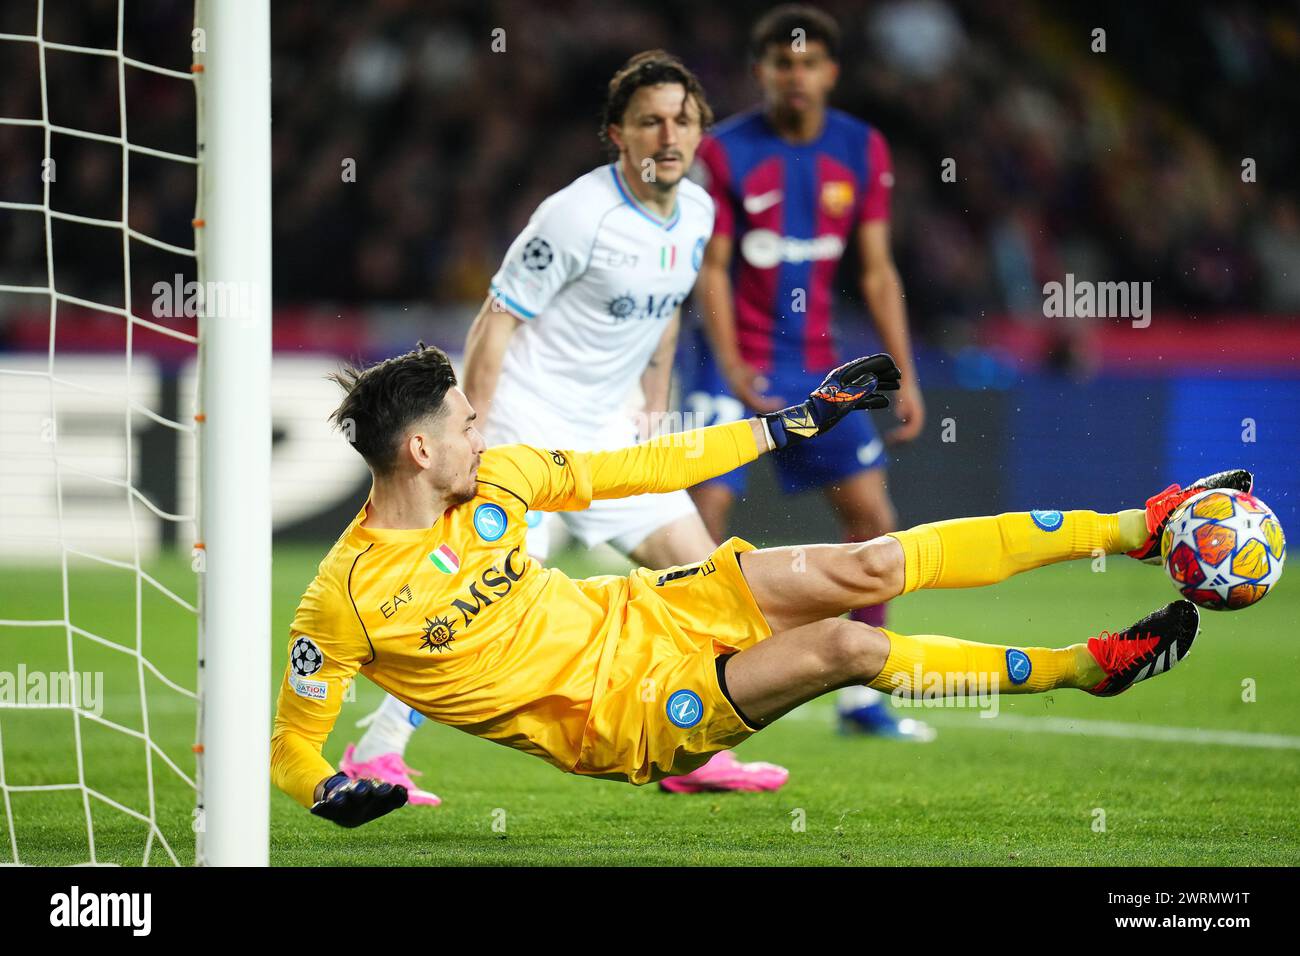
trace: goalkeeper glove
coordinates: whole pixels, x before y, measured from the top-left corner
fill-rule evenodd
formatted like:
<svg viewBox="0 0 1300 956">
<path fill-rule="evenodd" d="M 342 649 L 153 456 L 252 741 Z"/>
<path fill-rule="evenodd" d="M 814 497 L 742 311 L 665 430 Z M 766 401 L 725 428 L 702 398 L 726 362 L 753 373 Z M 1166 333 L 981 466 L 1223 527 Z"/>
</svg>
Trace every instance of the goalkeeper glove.
<svg viewBox="0 0 1300 956">
<path fill-rule="evenodd" d="M 408 795 L 405 787 L 363 778 L 350 781 L 345 774 L 339 773 L 329 779 L 324 786 L 324 797 L 311 807 L 311 813 L 324 818 L 346 828 L 354 828 L 406 805 Z"/>
<path fill-rule="evenodd" d="M 879 409 L 889 407 L 888 398 L 878 392 L 899 389 L 901 374 L 892 357 L 883 353 L 853 360 L 831 371 L 806 402 L 759 416 L 766 422 L 776 448 L 783 448 L 794 442 L 808 439 L 826 432 L 851 411 L 863 409 Z"/>
</svg>

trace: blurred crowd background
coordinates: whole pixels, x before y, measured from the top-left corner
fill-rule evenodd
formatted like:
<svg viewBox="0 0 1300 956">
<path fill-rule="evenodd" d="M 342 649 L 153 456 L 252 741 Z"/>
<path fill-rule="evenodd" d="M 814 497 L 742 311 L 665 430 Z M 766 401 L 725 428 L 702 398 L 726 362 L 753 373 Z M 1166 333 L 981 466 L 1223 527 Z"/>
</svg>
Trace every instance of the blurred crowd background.
<svg viewBox="0 0 1300 956">
<path fill-rule="evenodd" d="M 1056 4 L 1035 0 L 831 2 L 822 3 L 843 29 L 842 78 L 833 103 L 879 126 L 892 146 L 896 171 L 895 248 L 914 321 L 923 340 L 957 339 L 987 315 L 1042 316 L 1042 284 L 1070 273 L 1110 281 L 1151 280 L 1157 308 L 1201 316 L 1227 312 L 1300 312 L 1300 143 L 1300 19 L 1294 5 L 1188 1 L 1159 10 L 1147 3 Z M 668 48 L 699 73 L 719 118 L 753 105 L 757 96 L 745 55 L 748 26 L 770 4 L 565 0 L 546 2 L 315 1 L 273 4 L 275 297 L 277 304 L 419 302 L 443 310 L 477 307 L 507 245 L 542 198 L 605 159 L 596 137 L 596 120 L 609 76 L 633 51 Z M 51 52 L 51 115 L 65 124 L 115 134 L 119 95 L 111 61 Z M 136 229 L 185 246 L 194 193 L 183 167 L 143 160 L 133 167 L 129 214 Z M 120 170 L 114 148 L 55 136 L 55 154 L 70 159 L 54 191 L 55 205 L 84 215 L 118 215 Z M 194 104 L 182 81 L 130 71 L 131 140 L 184 151 Z M 188 5 L 155 1 L 129 4 L 131 54 L 150 62 L 187 67 Z M 93 230 L 61 225 L 60 252 L 77 259 L 76 287 L 90 299 L 121 299 L 121 254 Z M 46 38 L 112 46 L 116 0 L 48 0 Z M 3 282 L 44 282 L 44 238 L 39 216 L 2 215 Z M 39 115 L 40 93 L 34 45 L 0 43 L 0 115 Z M 0 200 L 40 202 L 39 168 L 18 160 L 40 130 L 0 126 Z M 35 0 L 5 0 L 0 32 L 32 33 Z M 941 180 L 941 163 L 956 160 L 956 183 Z M 1092 52 L 1098 26 L 1105 30 L 1105 53 Z M 343 163 L 355 160 L 356 182 L 344 182 Z M 841 287 L 852 301 L 856 285 L 847 274 Z"/>
<path fill-rule="evenodd" d="M 905 290 L 929 412 L 926 430 L 890 467 L 896 503 L 905 520 L 1026 507 L 1051 488 L 1061 499 L 1103 508 L 1142 499 L 1156 483 L 1231 466 L 1256 468 L 1283 520 L 1300 519 L 1300 82 L 1300 12 L 1294 0 L 1070 3 L 1037 0 L 824 0 L 843 30 L 842 77 L 832 103 L 877 125 L 892 146 L 894 248 Z M 509 243 L 542 199 L 606 159 L 596 135 L 608 78 L 632 53 L 657 46 L 673 51 L 700 75 L 719 119 L 757 103 L 746 47 L 750 26 L 772 3 L 699 4 L 688 0 L 276 0 L 272 5 L 276 529 L 328 536 L 364 487 L 364 471 L 322 421 L 334 396 L 323 376 L 341 357 L 382 358 L 423 338 L 456 352 Z M 58 292 L 121 309 L 155 320 L 153 283 L 194 276 L 194 260 L 131 239 L 127 270 L 119 224 L 184 249 L 194 241 L 195 166 L 136 151 L 123 197 L 122 121 L 131 144 L 195 155 L 195 86 L 189 78 L 194 0 L 128 0 L 123 35 L 127 56 L 178 71 L 174 77 L 126 67 L 123 102 L 116 58 L 47 47 L 43 90 L 36 24 L 50 43 L 114 49 L 119 0 L 3 0 L 0 12 L 0 154 L 0 283 L 28 289 L 0 295 L 0 366 L 26 372 L 1 377 L 0 444 L 37 426 L 51 401 L 40 377 L 48 351 L 118 384 L 125 353 L 166 414 L 180 414 L 192 379 L 194 346 L 124 323 L 120 314 L 64 301 L 53 311 L 44 292 L 51 262 Z M 1083 323 L 1044 319 L 1043 285 L 1066 278 L 1151 283 L 1153 322 L 1142 328 L 1122 317 Z M 147 421 L 131 424 L 158 501 L 182 501 L 170 430 Z M 843 351 L 871 348 L 852 255 L 846 255 L 835 313 Z M 61 434 L 120 432 L 121 412 L 88 393 L 82 404 L 59 406 Z M 47 147 L 58 171 L 48 184 L 51 208 L 100 222 L 46 220 L 42 115 L 59 127 L 99 134 L 108 141 L 54 131 Z M 791 535 L 836 533 L 821 513 L 782 507 Z M 959 455 L 940 437 L 942 423 L 961 421 Z M 36 418 L 5 420 L 23 398 Z M 31 480 L 14 465 L 15 488 Z M 87 508 L 105 509 L 83 488 Z"/>
<path fill-rule="evenodd" d="M 1300 161 L 1295 120 L 1300 111 L 1300 19 L 1244 3 L 1183 3 L 1174 18 L 1154 17 L 1147 5 L 1060 5 L 1019 0 L 954 4 L 936 0 L 895 0 L 879 3 L 825 2 L 844 30 L 843 70 L 835 104 L 878 125 L 894 150 L 896 249 L 916 324 L 931 333 L 995 310 L 1041 315 L 1042 284 L 1065 273 L 1151 281 L 1165 309 L 1294 311 L 1300 307 L 1300 225 L 1295 190 Z M 360 10 L 342 2 L 284 5 L 276 10 L 276 96 L 277 294 L 286 298 L 480 300 L 506 246 L 541 199 L 602 160 L 595 121 L 608 77 L 630 52 L 654 46 L 669 48 L 699 73 L 719 118 L 749 107 L 757 98 L 745 56 L 748 27 L 767 4 L 624 3 L 505 3 L 451 6 L 392 0 Z M 357 189 L 338 187 L 341 156 L 358 159 Z M 1106 53 L 1091 53 L 1093 26 L 1105 26 Z M 495 27 L 505 29 L 506 53 L 493 53 L 488 42 Z M 957 183 L 941 182 L 940 163 L 956 159 Z M 1244 158 L 1255 159 L 1257 182 L 1242 183 Z"/>
</svg>

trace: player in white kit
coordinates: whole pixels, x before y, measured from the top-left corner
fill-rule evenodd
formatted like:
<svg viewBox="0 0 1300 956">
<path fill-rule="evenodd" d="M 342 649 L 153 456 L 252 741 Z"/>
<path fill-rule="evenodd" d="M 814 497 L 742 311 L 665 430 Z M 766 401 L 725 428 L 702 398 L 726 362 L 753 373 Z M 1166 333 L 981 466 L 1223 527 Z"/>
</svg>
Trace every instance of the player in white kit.
<svg viewBox="0 0 1300 956">
<path fill-rule="evenodd" d="M 705 190 L 684 177 L 711 116 L 698 80 L 678 61 L 660 50 L 634 56 L 610 82 L 602 138 L 618 154 L 613 163 L 592 170 L 544 201 L 509 249 L 467 338 L 462 384 L 488 445 L 520 443 L 557 449 L 596 450 L 625 447 L 650 436 L 666 411 L 681 306 L 693 287 L 713 225 L 714 203 Z M 704 561 L 716 547 L 687 492 L 594 501 L 586 512 L 529 513 L 528 551 L 541 560 L 550 554 L 550 522 L 561 522 L 589 548 L 606 542 L 643 567 L 660 568 Z M 374 777 L 407 786 L 411 803 L 437 804 L 438 797 L 414 787 L 402 754 L 422 716 L 390 696 L 367 721 L 369 729 L 356 748 L 350 745 L 340 766 L 350 776 Z M 786 781 L 787 771 L 770 763 L 741 763 L 728 751 L 692 773 L 660 782 L 666 791 L 775 790 Z M 475 526 L 486 541 L 502 535 L 506 528 Z"/>
</svg>

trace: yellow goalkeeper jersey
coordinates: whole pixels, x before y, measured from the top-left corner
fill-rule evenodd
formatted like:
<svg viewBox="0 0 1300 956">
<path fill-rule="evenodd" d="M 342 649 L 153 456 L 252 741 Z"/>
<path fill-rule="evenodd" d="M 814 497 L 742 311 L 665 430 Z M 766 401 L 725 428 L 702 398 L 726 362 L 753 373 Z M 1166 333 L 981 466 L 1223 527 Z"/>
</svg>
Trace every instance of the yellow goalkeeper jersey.
<svg viewBox="0 0 1300 956">
<path fill-rule="evenodd" d="M 565 771 L 576 767 L 589 714 L 598 702 L 625 614 L 629 579 L 617 575 L 575 580 L 528 557 L 525 547 L 526 511 L 583 510 L 594 499 L 673 491 L 707 480 L 755 459 L 758 453 L 750 423 L 743 421 L 660 438 L 630 448 L 605 452 L 552 451 L 519 445 L 490 448 L 481 455 L 476 498 L 447 511 L 428 529 L 380 530 L 361 527 L 367 510 L 364 506 L 325 557 L 299 605 L 291 627 L 288 663 L 279 693 L 272 743 L 272 776 L 277 786 L 308 807 L 318 783 L 336 772 L 320 752 L 338 717 L 347 685 L 358 672 L 426 717 L 541 757 Z"/>
</svg>

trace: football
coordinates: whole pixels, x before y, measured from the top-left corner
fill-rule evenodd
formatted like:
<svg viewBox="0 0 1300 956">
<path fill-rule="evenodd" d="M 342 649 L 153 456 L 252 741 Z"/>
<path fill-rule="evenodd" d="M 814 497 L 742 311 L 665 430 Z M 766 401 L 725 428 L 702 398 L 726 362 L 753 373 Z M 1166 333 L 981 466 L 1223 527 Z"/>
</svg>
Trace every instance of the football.
<svg viewBox="0 0 1300 956">
<path fill-rule="evenodd" d="M 1282 573 L 1285 556 L 1285 539 L 1278 519 L 1264 503 L 1249 493 L 1209 489 L 1188 499 L 1170 517 L 1161 539 L 1161 556 L 1166 569 L 1178 592 L 1201 607 L 1214 610 L 1236 610 L 1256 603 L 1273 589 Z"/>
</svg>

